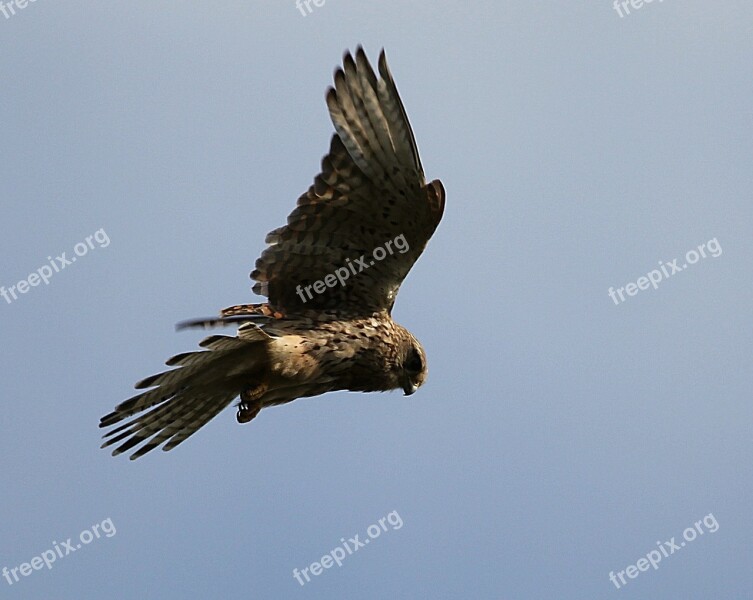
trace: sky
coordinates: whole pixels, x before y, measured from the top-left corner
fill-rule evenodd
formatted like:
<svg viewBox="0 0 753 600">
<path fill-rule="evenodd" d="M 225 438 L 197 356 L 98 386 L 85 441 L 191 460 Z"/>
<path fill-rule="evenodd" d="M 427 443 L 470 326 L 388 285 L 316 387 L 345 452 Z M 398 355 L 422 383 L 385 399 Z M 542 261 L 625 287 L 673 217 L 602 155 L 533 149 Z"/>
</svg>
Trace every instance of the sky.
<svg viewBox="0 0 753 600">
<path fill-rule="evenodd" d="M 0 11 L 0 207 L 0 319 L 2 491 L 0 505 L 0 596 L 13 599 L 146 598 L 254 598 L 696 599 L 748 597 L 753 583 L 752 373 L 753 143 L 753 4 L 741 0 L 624 2 L 430 2 L 282 2 L 4 1 Z M 195 349 L 205 332 L 174 332 L 177 321 L 214 315 L 222 306 L 255 301 L 248 275 L 269 231 L 279 226 L 317 174 L 333 129 L 323 97 L 344 51 L 362 44 L 373 62 L 384 47 L 418 142 L 427 179 L 441 178 L 447 193 L 445 218 L 401 289 L 392 316 L 420 338 L 428 357 L 429 380 L 415 395 L 332 393 L 265 410 L 251 424 L 239 425 L 229 408 L 178 448 L 132 461 L 100 449 L 99 418 L 133 393 L 133 382 L 161 370 L 167 357 Z"/>
</svg>

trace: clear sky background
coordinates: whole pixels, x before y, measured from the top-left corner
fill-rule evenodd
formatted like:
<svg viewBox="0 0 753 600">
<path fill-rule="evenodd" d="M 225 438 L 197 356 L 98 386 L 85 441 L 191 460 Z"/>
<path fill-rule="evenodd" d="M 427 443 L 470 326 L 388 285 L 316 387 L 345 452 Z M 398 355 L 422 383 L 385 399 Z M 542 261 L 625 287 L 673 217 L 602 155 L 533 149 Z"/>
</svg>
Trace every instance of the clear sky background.
<svg viewBox="0 0 753 600">
<path fill-rule="evenodd" d="M 0 597 L 21 599 L 142 598 L 271 598 L 696 599 L 749 597 L 753 582 L 752 373 L 753 7 L 749 1 L 655 0 L 621 17 L 609 0 L 578 2 L 327 1 L 304 17 L 291 0 L 283 2 L 101 2 L 37 0 L 0 22 L 0 257 L 0 284 L 7 289 L 102 228 L 110 239 L 9 304 L 0 297 L 0 456 L 0 566 L 12 569 L 109 518 L 116 531 L 11 584 L 0 576 Z M 428 353 L 429 380 L 416 395 L 334 393 L 270 409 L 243 427 L 229 408 L 174 452 L 153 452 L 135 463 L 100 449 L 99 418 L 132 393 L 132 383 L 161 369 L 165 358 L 195 348 L 204 332 L 174 332 L 174 323 L 253 299 L 248 276 L 268 231 L 280 225 L 317 172 L 332 131 L 323 96 L 344 50 L 362 43 L 373 62 L 384 46 L 419 144 L 427 178 L 441 178 L 448 193 L 444 220 L 400 292 L 393 316 L 419 337 Z M 395 510 L 403 522 L 301 587 L 293 575 L 351 538 Z M 620 288 L 715 238 L 722 251 L 615 305 L 607 289 Z M 617 589 L 608 574 L 623 570 L 710 514 L 718 525 Z"/>
</svg>

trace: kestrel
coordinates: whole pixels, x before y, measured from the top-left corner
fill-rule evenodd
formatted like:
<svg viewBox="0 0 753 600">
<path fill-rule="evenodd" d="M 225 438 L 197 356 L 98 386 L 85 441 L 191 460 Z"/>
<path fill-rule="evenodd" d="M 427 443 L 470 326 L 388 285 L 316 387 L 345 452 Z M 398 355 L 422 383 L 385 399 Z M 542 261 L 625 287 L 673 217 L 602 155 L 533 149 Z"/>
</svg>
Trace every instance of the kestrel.
<svg viewBox="0 0 753 600">
<path fill-rule="evenodd" d="M 267 234 L 266 247 L 251 274 L 254 293 L 268 297 L 266 303 L 238 305 L 222 310 L 219 318 L 194 320 L 177 326 L 201 326 L 238 325 L 237 336 L 213 335 L 199 343 L 205 350 L 178 354 L 165 363 L 176 368 L 144 379 L 134 386 L 145 391 L 125 401 L 101 419 L 100 428 L 139 415 L 105 434 L 104 447 L 120 443 L 111 454 L 116 455 L 142 444 L 129 458 L 134 459 L 164 443 L 163 450 L 170 450 L 197 431 L 240 395 L 236 420 L 242 424 L 251 420 L 264 408 L 337 390 L 368 392 L 401 389 L 409 396 L 425 382 L 427 371 L 425 351 L 414 336 L 390 317 L 399 287 L 437 227 L 444 211 L 445 191 L 439 179 L 426 183 L 415 140 L 383 51 L 378 60 L 378 78 L 360 46 L 354 56 L 346 53 L 325 98 L 336 133 L 312 186 L 298 200 L 285 225 Z"/>
</svg>

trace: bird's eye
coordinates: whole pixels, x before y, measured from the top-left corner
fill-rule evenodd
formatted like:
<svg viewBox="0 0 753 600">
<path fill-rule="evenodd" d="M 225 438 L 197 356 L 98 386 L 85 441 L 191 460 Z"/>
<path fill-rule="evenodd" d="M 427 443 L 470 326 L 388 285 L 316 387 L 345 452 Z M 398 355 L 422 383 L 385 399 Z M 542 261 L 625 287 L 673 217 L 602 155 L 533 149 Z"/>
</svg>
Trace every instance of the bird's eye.
<svg viewBox="0 0 753 600">
<path fill-rule="evenodd" d="M 411 354 L 405 364 L 405 368 L 408 372 L 415 373 L 420 373 L 423 368 L 423 362 L 420 355 L 416 350 L 413 350 Z"/>
</svg>

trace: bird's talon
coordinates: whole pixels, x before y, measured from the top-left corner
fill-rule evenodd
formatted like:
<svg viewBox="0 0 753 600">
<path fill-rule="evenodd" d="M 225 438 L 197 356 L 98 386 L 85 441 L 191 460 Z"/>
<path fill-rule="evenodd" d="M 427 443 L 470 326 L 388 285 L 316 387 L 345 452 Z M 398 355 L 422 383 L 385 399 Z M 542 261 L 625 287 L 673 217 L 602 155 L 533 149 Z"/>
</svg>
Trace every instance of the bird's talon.
<svg viewBox="0 0 753 600">
<path fill-rule="evenodd" d="M 267 389 L 267 386 L 264 382 L 255 387 L 245 388 L 241 394 L 241 400 L 238 406 L 236 418 L 238 423 L 247 423 L 257 416 L 263 406 L 261 399 L 264 393 Z"/>
</svg>

